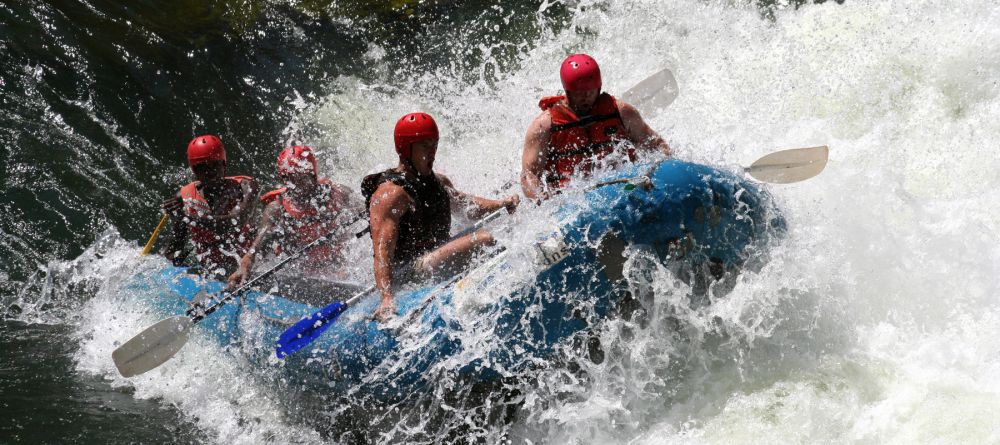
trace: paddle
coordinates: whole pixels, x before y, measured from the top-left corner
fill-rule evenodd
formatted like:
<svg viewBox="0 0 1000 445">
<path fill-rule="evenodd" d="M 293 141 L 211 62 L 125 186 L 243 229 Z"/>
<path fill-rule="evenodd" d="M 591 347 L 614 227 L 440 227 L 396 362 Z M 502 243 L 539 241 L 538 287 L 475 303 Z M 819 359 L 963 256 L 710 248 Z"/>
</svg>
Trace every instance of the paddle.
<svg viewBox="0 0 1000 445">
<path fill-rule="evenodd" d="M 167 361 L 181 349 L 187 342 L 190 329 L 199 321 L 236 297 L 240 296 L 258 282 L 272 275 L 286 264 L 300 257 L 316 246 L 341 234 L 337 233 L 317 239 L 231 292 L 222 290 L 217 296 L 223 296 L 208 308 L 200 304 L 189 309 L 185 315 L 174 316 L 163 320 L 147 328 L 116 349 L 112 354 L 113 360 L 122 377 L 130 377 L 144 373 L 157 367 Z M 339 225 L 332 232 L 338 232 L 363 218 L 366 213 L 360 213 L 351 220 Z"/>
<path fill-rule="evenodd" d="M 636 108 L 662 108 L 671 104 L 679 96 L 679 88 L 675 78 L 670 70 L 665 68 L 644 79 L 621 95 L 623 101 L 632 105 Z"/>
<path fill-rule="evenodd" d="M 783 150 L 769 154 L 760 158 L 749 167 L 745 167 L 744 171 L 759 181 L 779 184 L 792 183 L 811 178 L 819 174 L 826 166 L 829 150 L 827 146 L 813 147 Z"/>
<path fill-rule="evenodd" d="M 361 291 L 345 301 L 336 301 L 309 315 L 284 331 L 276 342 L 276 354 L 278 358 L 283 358 L 296 352 L 307 346 L 326 331 L 337 319 L 341 313 L 353 305 L 363 297 L 376 290 L 377 286 L 373 285 Z M 469 227 L 450 238 L 447 243 L 480 229 L 506 212 L 506 208 L 501 208 L 488 215 Z"/>
<path fill-rule="evenodd" d="M 140 255 L 141 256 L 146 256 L 151 252 L 157 238 L 159 234 L 163 228 L 166 224 L 169 218 L 168 214 L 164 214 L 152 233 L 151 236 L 145 245 Z"/>
</svg>

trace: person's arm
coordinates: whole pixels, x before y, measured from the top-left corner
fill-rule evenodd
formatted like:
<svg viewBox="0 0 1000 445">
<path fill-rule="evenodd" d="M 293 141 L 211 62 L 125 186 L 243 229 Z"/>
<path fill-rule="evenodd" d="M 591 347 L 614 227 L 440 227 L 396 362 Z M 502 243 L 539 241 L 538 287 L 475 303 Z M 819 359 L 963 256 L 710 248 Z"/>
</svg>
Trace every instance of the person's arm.
<svg viewBox="0 0 1000 445">
<path fill-rule="evenodd" d="M 491 199 L 477 196 L 460 191 L 455 188 L 450 179 L 443 175 L 436 175 L 450 195 L 453 211 L 465 211 L 466 218 L 473 219 L 477 219 L 502 208 L 506 208 L 509 213 L 513 213 L 519 203 L 520 196 L 515 194 L 502 199 Z"/>
<path fill-rule="evenodd" d="M 186 247 L 186 243 L 188 236 L 188 224 L 184 221 L 183 206 L 183 202 L 181 198 L 176 195 L 163 201 L 161 207 L 164 211 L 170 215 L 171 223 L 171 229 L 166 242 L 159 252 L 175 266 L 182 265 L 188 254 Z"/>
<path fill-rule="evenodd" d="M 370 223 L 373 247 L 375 284 L 382 297 L 381 303 L 374 313 L 375 320 L 384 321 L 395 314 L 395 305 L 393 301 L 392 287 L 393 259 L 398 239 L 400 218 L 413 207 L 413 199 L 399 186 L 389 181 L 379 186 L 373 195 L 369 209 L 370 217 Z"/>
<path fill-rule="evenodd" d="M 228 284 L 231 289 L 241 285 L 245 283 L 249 277 L 251 270 L 256 259 L 256 253 L 261 246 L 265 246 L 272 237 L 273 231 L 277 216 L 280 215 L 280 205 L 276 199 L 266 206 L 260 221 L 257 235 L 246 253 L 240 260 L 238 270 L 229 277 Z"/>
<path fill-rule="evenodd" d="M 523 148 L 521 182 L 523 192 L 526 198 L 537 200 L 550 198 L 549 192 L 544 189 L 543 177 L 551 129 L 551 119 L 548 112 L 542 112 L 529 126 Z"/>
<path fill-rule="evenodd" d="M 640 150 L 658 150 L 668 157 L 672 157 L 672 152 L 666 141 L 644 121 L 637 109 L 631 105 L 621 101 L 617 101 L 619 112 L 628 135 L 628 139 Z"/>
</svg>

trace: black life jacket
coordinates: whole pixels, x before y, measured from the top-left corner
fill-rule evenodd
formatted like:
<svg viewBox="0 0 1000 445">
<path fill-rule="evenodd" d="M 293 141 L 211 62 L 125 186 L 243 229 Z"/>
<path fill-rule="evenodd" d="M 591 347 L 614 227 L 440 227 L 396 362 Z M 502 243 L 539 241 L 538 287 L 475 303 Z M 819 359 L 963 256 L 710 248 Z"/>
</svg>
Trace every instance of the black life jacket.
<svg viewBox="0 0 1000 445">
<path fill-rule="evenodd" d="M 450 196 L 436 175 L 415 178 L 411 180 L 393 169 L 366 176 L 362 181 L 361 190 L 366 202 L 366 209 L 370 208 L 372 198 L 379 186 L 388 181 L 402 187 L 414 202 L 414 208 L 403 215 L 400 220 L 393 264 L 404 264 L 444 244 L 450 238 L 451 216 Z"/>
</svg>

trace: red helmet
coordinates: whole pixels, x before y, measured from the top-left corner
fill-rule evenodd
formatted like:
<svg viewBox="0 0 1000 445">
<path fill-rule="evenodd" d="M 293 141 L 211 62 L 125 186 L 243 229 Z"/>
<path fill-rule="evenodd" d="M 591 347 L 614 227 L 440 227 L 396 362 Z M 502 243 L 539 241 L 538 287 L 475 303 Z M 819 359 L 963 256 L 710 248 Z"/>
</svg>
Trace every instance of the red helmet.
<svg viewBox="0 0 1000 445">
<path fill-rule="evenodd" d="M 277 165 L 278 173 L 282 176 L 299 173 L 311 173 L 318 176 L 317 162 L 311 148 L 306 146 L 292 146 L 284 149 L 278 156 Z"/>
<path fill-rule="evenodd" d="M 588 55 L 584 54 L 575 54 L 566 58 L 561 65 L 560 74 L 563 87 L 565 91 L 582 91 L 600 89 L 602 84 L 600 69 L 595 59 Z"/>
<path fill-rule="evenodd" d="M 433 118 L 428 114 L 421 112 L 416 112 L 405 115 L 397 121 L 394 131 L 394 139 L 396 151 L 402 159 L 409 159 L 413 143 L 424 140 L 433 140 L 437 141 L 439 138 L 439 132 L 436 124 Z"/>
<path fill-rule="evenodd" d="M 204 163 L 218 161 L 226 161 L 226 155 L 223 143 L 217 136 L 211 135 L 203 135 L 194 138 L 189 144 L 187 150 L 189 165 L 193 166 Z"/>
</svg>

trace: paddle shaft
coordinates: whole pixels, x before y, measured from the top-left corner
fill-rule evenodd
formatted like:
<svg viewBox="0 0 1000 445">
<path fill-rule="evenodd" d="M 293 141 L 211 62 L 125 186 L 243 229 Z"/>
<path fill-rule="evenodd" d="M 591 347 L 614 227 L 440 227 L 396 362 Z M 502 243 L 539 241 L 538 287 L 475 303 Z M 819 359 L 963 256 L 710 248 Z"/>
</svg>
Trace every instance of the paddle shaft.
<svg viewBox="0 0 1000 445">
<path fill-rule="evenodd" d="M 169 218 L 168 214 L 164 214 L 152 233 L 151 236 L 145 245 L 140 255 L 141 256 L 146 256 L 151 252 L 154 245 L 161 231 L 166 224 Z"/>
<path fill-rule="evenodd" d="M 299 258 L 315 247 L 334 238 L 340 234 L 333 235 L 328 235 L 318 238 L 293 254 L 285 258 L 267 270 L 248 281 L 232 292 L 225 292 L 225 296 L 207 308 L 202 308 L 199 306 L 193 307 L 186 312 L 193 322 L 198 322 L 206 316 L 214 312 L 220 307 L 248 290 L 255 284 L 264 279 L 268 278 L 287 264 Z M 357 215 L 349 221 L 338 226 L 335 230 L 336 231 L 354 224 L 365 217 L 367 213 L 363 212 Z"/>
</svg>

